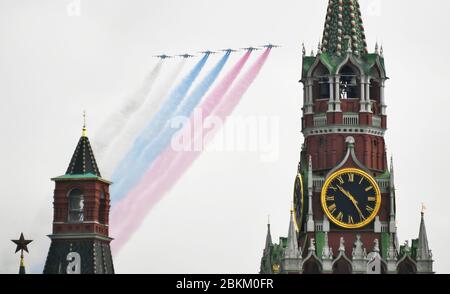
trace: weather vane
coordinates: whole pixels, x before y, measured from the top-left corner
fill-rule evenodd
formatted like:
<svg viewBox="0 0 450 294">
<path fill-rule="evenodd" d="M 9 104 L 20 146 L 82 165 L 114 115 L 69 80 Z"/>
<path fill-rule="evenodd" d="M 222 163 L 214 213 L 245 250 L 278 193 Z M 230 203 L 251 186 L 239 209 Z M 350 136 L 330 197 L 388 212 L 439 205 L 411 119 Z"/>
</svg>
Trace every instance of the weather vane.
<svg viewBox="0 0 450 294">
<path fill-rule="evenodd" d="M 82 136 L 85 137 L 87 136 L 86 121 L 86 112 L 84 109 L 83 114 L 83 125 Z"/>
<path fill-rule="evenodd" d="M 427 208 L 425 205 L 425 203 L 422 203 L 421 206 L 421 213 L 424 214 Z"/>
<path fill-rule="evenodd" d="M 26 240 L 24 237 L 23 233 L 21 233 L 20 238 L 17 240 L 10 240 L 13 242 L 17 245 L 15 252 L 16 253 L 19 251 L 21 251 L 20 259 L 20 263 L 19 274 L 25 274 L 24 256 L 23 251 L 29 252 L 28 249 L 27 245 L 31 243 L 34 240 Z"/>
</svg>

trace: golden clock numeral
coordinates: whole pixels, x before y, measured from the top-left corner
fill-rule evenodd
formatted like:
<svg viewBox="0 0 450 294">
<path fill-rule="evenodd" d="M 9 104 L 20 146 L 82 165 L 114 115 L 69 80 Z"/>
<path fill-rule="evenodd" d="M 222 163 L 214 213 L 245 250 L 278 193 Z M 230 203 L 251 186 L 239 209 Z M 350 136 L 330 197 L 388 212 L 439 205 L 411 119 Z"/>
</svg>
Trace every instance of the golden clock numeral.
<svg viewBox="0 0 450 294">
<path fill-rule="evenodd" d="M 342 176 L 340 176 L 336 178 L 340 183 L 340 184 L 344 184 L 345 181 L 343 180 Z"/>
<path fill-rule="evenodd" d="M 326 199 L 328 201 L 335 201 L 335 196 L 327 196 Z"/>
<path fill-rule="evenodd" d="M 343 220 L 343 218 L 344 216 L 342 212 L 340 212 L 336 218 L 338 221 L 342 222 Z"/>
<path fill-rule="evenodd" d="M 328 207 L 328 209 L 332 214 L 336 211 L 337 207 L 336 204 L 332 204 L 332 205 Z"/>
<path fill-rule="evenodd" d="M 354 224 L 354 221 L 352 216 L 348 216 L 348 223 L 350 224 Z"/>
<path fill-rule="evenodd" d="M 373 189 L 373 186 L 370 186 L 366 188 L 365 191 L 367 192 Z"/>
<path fill-rule="evenodd" d="M 354 182 L 354 176 L 356 176 L 352 173 L 349 173 L 348 176 L 349 182 Z"/>
<path fill-rule="evenodd" d="M 359 183 L 359 185 L 361 185 L 364 179 L 364 177 L 361 177 L 361 179 Z"/>
<path fill-rule="evenodd" d="M 368 201 L 371 202 L 375 202 L 376 201 L 376 197 L 368 197 Z"/>
<path fill-rule="evenodd" d="M 366 210 L 370 213 L 372 213 L 374 210 L 375 209 L 367 205 L 366 208 Z"/>
<path fill-rule="evenodd" d="M 330 184 L 329 189 L 332 189 L 333 191 L 337 191 L 337 188 L 331 185 Z"/>
</svg>

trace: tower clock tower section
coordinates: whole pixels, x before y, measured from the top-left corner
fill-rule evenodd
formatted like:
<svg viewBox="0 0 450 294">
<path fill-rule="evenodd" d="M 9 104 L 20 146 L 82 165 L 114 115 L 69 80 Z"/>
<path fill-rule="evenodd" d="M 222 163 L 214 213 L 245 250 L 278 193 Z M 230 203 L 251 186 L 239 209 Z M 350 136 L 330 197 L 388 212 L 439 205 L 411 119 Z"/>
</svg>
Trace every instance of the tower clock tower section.
<svg viewBox="0 0 450 294">
<path fill-rule="evenodd" d="M 400 246 L 397 239 L 396 214 L 396 200 L 393 162 L 389 167 L 386 152 L 385 134 L 388 125 L 385 95 L 385 85 L 387 77 L 382 47 L 376 46 L 374 52 L 369 53 L 359 4 L 357 0 L 329 0 L 322 40 L 316 54 L 307 55 L 303 47 L 301 82 L 303 86 L 302 130 L 304 138 L 294 188 L 294 212 L 297 231 L 294 235 L 290 224 L 289 239 L 296 235 L 299 247 L 294 249 L 291 241 L 284 249 L 289 255 L 289 273 L 417 273 L 432 273 L 432 262 L 423 219 L 419 239 L 413 240 L 411 248 L 408 244 Z M 298 259 L 293 258 L 292 252 L 302 252 Z M 293 268 L 297 263 L 299 268 Z"/>
<path fill-rule="evenodd" d="M 49 235 L 51 242 L 43 274 L 114 274 L 114 269 L 110 246 L 112 240 L 109 236 L 109 217 L 110 201 L 109 188 L 110 182 L 102 178 L 93 153 L 85 128 L 83 126 L 83 133 L 77 145 L 65 175 L 51 179 L 55 182 L 54 203 L 53 233 Z"/>
</svg>

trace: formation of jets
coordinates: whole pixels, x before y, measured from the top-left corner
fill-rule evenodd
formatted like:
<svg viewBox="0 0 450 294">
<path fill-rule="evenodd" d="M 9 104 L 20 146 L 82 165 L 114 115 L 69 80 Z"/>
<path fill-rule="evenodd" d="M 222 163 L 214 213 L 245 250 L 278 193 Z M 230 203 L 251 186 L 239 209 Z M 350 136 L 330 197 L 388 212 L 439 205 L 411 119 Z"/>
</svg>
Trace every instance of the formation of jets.
<svg viewBox="0 0 450 294">
<path fill-rule="evenodd" d="M 243 50 L 250 51 L 255 51 L 260 50 L 263 48 L 269 49 L 282 47 L 280 45 L 276 45 L 269 43 L 269 44 L 256 47 L 252 47 L 242 48 L 238 50 L 233 49 L 231 48 L 219 50 L 223 52 L 231 53 L 236 52 Z M 190 58 L 195 57 L 195 55 L 185 54 L 173 56 L 165 55 L 167 54 L 161 54 L 163 55 L 158 55 L 154 56 L 154 57 L 162 59 L 168 59 L 176 57 L 179 57 L 187 59 Z M 217 51 L 212 51 L 208 50 L 206 51 L 202 51 L 197 53 L 203 54 L 210 55 L 218 53 Z"/>
</svg>

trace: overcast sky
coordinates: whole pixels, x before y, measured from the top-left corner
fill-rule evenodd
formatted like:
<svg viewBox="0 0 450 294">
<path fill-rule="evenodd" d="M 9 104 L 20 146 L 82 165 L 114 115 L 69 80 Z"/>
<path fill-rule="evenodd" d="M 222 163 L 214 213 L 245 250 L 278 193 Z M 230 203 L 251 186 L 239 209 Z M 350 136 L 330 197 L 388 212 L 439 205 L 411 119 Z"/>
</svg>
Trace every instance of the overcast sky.
<svg viewBox="0 0 450 294">
<path fill-rule="evenodd" d="M 41 272 L 50 242 L 46 235 L 51 233 L 53 184 L 49 179 L 65 172 L 81 132 L 82 110 L 87 109 L 89 136 L 95 135 L 96 127 L 127 97 L 135 91 L 155 62 L 151 55 L 191 53 L 207 49 L 254 46 L 269 42 L 283 44 L 282 48 L 273 51 L 261 73 L 234 113 L 235 117 L 266 116 L 280 118 L 279 158 L 272 162 L 261 162 L 260 156 L 253 152 L 209 152 L 201 157 L 148 216 L 139 230 L 114 260 L 116 273 L 258 273 L 266 231 L 267 214 L 271 215 L 273 239 L 287 235 L 294 180 L 302 141 L 301 128 L 302 87 L 298 82 L 301 71 L 301 43 L 305 42 L 309 51 L 316 48 L 321 36 L 328 0 L 151 0 L 39 0 L 0 0 L 0 128 L 2 136 L 0 151 L 0 187 L 2 203 L 0 207 L 0 273 L 14 273 L 18 271 L 19 258 L 10 239 L 18 237 L 21 231 L 33 241 L 25 263 L 37 265 L 30 271 Z M 426 222 L 436 270 L 441 273 L 450 273 L 449 224 L 448 168 L 450 164 L 449 108 L 450 98 L 446 89 L 450 76 L 450 66 L 447 54 L 450 3 L 446 0 L 417 1 L 403 0 L 360 0 L 369 46 L 372 52 L 376 41 L 383 43 L 389 79 L 386 90 L 389 120 L 389 129 L 386 136 L 388 153 L 395 156 L 399 238 L 401 242 L 418 236 L 421 202 L 427 205 Z"/>
</svg>

